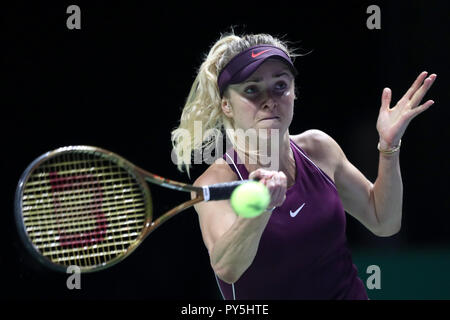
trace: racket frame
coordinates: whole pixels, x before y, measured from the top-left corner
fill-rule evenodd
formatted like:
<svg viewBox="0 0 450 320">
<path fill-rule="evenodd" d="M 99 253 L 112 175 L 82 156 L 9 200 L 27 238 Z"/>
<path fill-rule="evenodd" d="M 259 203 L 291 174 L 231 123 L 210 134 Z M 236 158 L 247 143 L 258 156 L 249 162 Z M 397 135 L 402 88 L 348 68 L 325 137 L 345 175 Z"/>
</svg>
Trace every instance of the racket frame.
<svg viewBox="0 0 450 320">
<path fill-rule="evenodd" d="M 145 203 L 145 216 L 144 225 L 136 239 L 128 245 L 126 250 L 110 260 L 97 265 L 85 266 L 78 266 L 81 272 L 85 273 L 103 270 L 113 266 L 126 258 L 145 240 L 147 236 L 165 222 L 179 213 L 187 209 L 200 202 L 210 200 L 210 188 L 214 186 L 199 187 L 184 183 L 164 178 L 149 172 L 133 164 L 129 161 L 118 155 L 110 151 L 98 147 L 81 145 L 63 147 L 45 153 L 34 160 L 29 165 L 22 174 L 17 185 L 14 204 L 15 218 L 16 224 L 18 228 L 20 238 L 28 251 L 35 259 L 52 270 L 62 272 L 66 272 L 69 265 L 58 264 L 43 255 L 39 249 L 33 242 L 29 236 L 23 218 L 23 197 L 26 184 L 34 170 L 38 167 L 45 161 L 67 152 L 83 152 L 100 154 L 106 160 L 114 162 L 134 177 L 143 194 Z M 194 192 L 196 197 L 182 203 L 161 215 L 157 219 L 153 220 L 152 208 L 152 198 L 147 182 L 171 189 L 186 192 Z M 234 187 L 246 181 L 239 181 L 234 183 Z M 217 186 L 226 184 L 217 184 Z"/>
<path fill-rule="evenodd" d="M 150 190 L 143 176 L 138 173 L 136 169 L 137 167 L 127 160 L 120 156 L 112 152 L 97 147 L 87 146 L 69 146 L 67 147 L 62 147 L 44 154 L 35 159 L 26 169 L 21 176 L 16 190 L 14 207 L 15 215 L 15 221 L 19 231 L 19 236 L 27 251 L 42 264 L 54 271 L 63 272 L 67 272 L 68 265 L 59 264 L 44 256 L 39 248 L 35 245 L 31 239 L 24 223 L 22 210 L 23 206 L 23 196 L 25 186 L 35 169 L 39 167 L 42 163 L 61 154 L 74 151 L 79 152 L 85 152 L 99 154 L 107 160 L 114 162 L 134 177 L 141 190 L 145 204 L 145 216 L 144 225 L 139 235 L 132 244 L 128 246 L 127 250 L 110 260 L 101 264 L 89 266 L 78 266 L 81 272 L 85 273 L 103 270 L 112 266 L 120 262 L 131 254 L 143 240 L 143 231 L 152 223 L 152 200 Z"/>
</svg>

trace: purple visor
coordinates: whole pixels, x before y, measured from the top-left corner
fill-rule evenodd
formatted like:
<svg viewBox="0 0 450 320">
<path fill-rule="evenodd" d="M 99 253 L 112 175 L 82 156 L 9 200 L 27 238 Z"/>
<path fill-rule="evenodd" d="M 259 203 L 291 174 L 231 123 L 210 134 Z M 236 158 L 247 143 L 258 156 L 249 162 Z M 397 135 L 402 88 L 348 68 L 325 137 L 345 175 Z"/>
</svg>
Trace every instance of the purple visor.
<svg viewBox="0 0 450 320">
<path fill-rule="evenodd" d="M 282 60 L 287 63 L 295 77 L 298 73 L 289 56 L 280 48 L 270 45 L 258 45 L 249 48 L 235 56 L 231 60 L 220 72 L 218 78 L 218 85 L 221 98 L 225 90 L 228 85 L 239 83 L 245 80 L 268 58 L 277 58 Z"/>
</svg>

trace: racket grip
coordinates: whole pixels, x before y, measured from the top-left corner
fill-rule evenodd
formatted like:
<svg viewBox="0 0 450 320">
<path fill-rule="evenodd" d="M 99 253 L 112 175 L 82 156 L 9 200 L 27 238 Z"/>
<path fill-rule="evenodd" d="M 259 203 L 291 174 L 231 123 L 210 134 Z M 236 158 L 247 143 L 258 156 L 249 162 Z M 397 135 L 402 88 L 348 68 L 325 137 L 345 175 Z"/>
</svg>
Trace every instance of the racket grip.
<svg viewBox="0 0 450 320">
<path fill-rule="evenodd" d="M 235 188 L 244 183 L 248 182 L 253 180 L 242 180 L 238 181 L 235 181 L 223 183 L 220 183 L 202 187 L 203 189 L 204 201 L 213 201 L 230 199 L 231 195 Z"/>
</svg>

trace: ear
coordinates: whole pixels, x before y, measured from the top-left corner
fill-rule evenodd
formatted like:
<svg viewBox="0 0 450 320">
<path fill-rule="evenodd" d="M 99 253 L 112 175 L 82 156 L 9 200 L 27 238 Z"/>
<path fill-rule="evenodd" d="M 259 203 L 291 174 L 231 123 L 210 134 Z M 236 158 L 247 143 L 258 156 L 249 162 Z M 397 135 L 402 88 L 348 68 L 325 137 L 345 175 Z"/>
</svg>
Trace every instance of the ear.
<svg viewBox="0 0 450 320">
<path fill-rule="evenodd" d="M 232 107 L 228 99 L 224 97 L 222 100 L 221 105 L 223 113 L 228 117 L 231 118 L 233 117 L 233 112 Z"/>
</svg>

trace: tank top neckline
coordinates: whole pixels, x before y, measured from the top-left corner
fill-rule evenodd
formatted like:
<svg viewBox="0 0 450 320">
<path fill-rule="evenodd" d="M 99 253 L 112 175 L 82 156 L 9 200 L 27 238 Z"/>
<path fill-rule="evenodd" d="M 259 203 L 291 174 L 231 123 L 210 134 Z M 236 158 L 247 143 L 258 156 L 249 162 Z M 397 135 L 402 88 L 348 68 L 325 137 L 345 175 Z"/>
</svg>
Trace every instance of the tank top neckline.
<svg viewBox="0 0 450 320">
<path fill-rule="evenodd" d="M 295 166 L 295 180 L 294 184 L 287 189 L 286 194 L 290 193 L 291 192 L 296 189 L 296 188 L 300 182 L 300 176 L 301 172 L 300 168 L 301 160 L 298 149 L 297 151 L 295 147 L 299 148 L 291 138 L 289 138 L 290 146 L 291 149 L 293 153 Z M 235 172 L 239 175 L 237 176 L 242 176 L 242 179 L 249 176 L 249 173 L 247 169 L 243 163 L 239 163 L 239 160 L 238 163 L 239 164 L 233 163 L 238 171 L 241 166 L 241 170 L 245 170 L 245 172 Z M 233 159 L 239 159 L 239 155 L 237 153 L 234 149 L 232 149 L 233 155 Z"/>
</svg>

